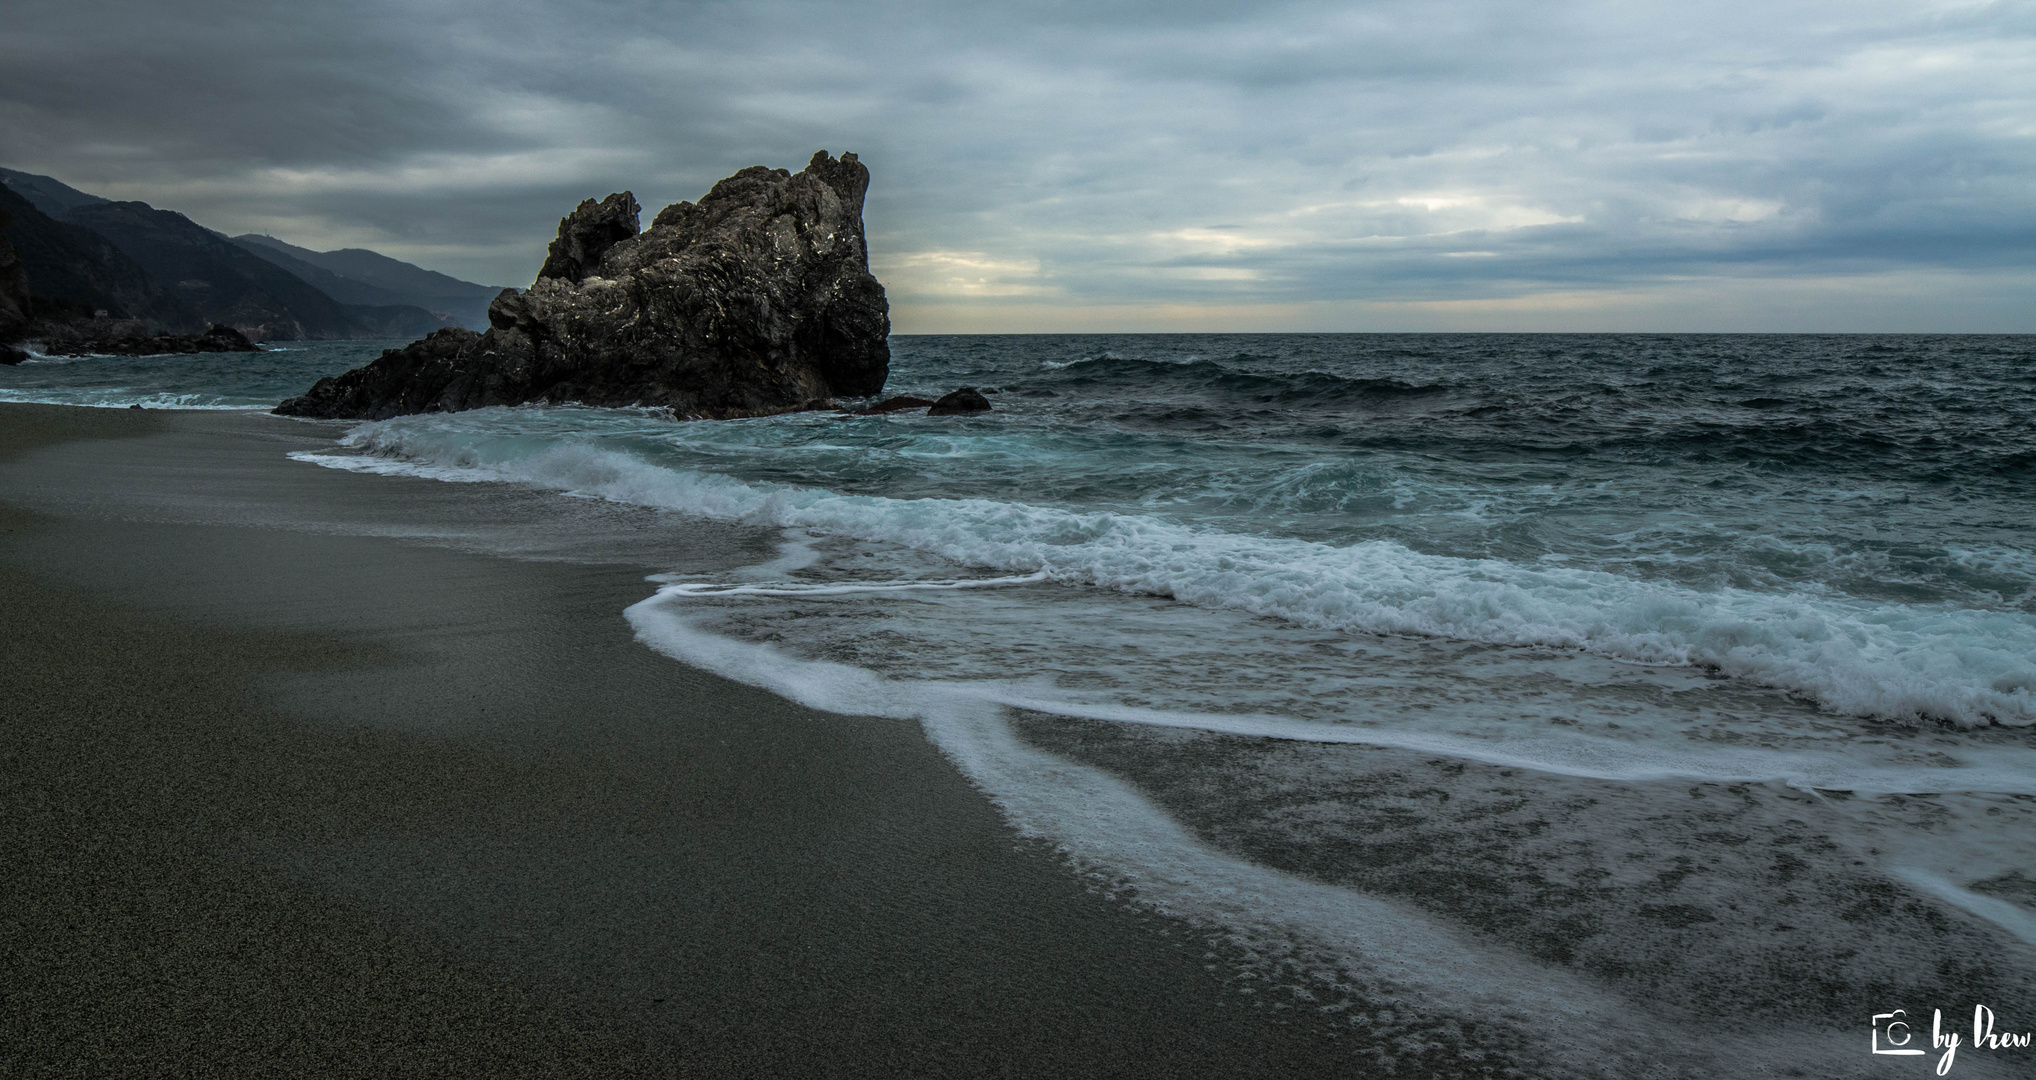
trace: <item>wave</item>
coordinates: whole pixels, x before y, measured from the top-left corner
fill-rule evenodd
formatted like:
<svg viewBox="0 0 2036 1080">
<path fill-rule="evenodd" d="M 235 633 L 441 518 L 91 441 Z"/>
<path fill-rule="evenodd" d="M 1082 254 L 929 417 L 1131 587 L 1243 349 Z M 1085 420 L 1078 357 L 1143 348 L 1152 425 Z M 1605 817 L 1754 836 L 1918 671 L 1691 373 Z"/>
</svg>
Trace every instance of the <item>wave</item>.
<svg viewBox="0 0 2036 1080">
<path fill-rule="evenodd" d="M 1346 377 L 1318 371 L 1283 373 L 1252 373 L 1211 360 L 1165 361 L 1105 356 L 1061 364 L 1049 364 L 1056 385 L 1160 387 L 1210 392 L 1261 403 L 1298 404 L 1302 403 L 1345 404 L 1379 403 L 1396 399 L 1425 398 L 1450 393 L 1454 388 L 1446 384 L 1413 383 L 1391 378 Z"/>
<path fill-rule="evenodd" d="M 1900 720 L 1929 719 L 1963 726 L 2036 724 L 2036 615 L 1872 601 L 1815 591 L 1763 592 L 1729 587 L 1708 591 L 1581 568 L 1426 554 L 1385 539 L 1342 546 L 1221 531 L 1134 513 L 1085 512 L 983 499 L 899 499 L 737 479 L 653 463 L 630 453 L 577 442 L 482 436 L 417 417 L 358 427 L 342 441 L 358 454 L 297 453 L 293 457 L 333 467 L 467 480 L 511 480 L 736 523 L 799 528 L 912 548 L 967 566 L 1066 584 L 1154 595 L 1326 629 L 1435 637 L 1499 645 L 1578 649 L 1636 663 L 1692 665 L 1788 691 L 1839 713 Z"/>
<path fill-rule="evenodd" d="M 19 404 L 42 404 L 89 408 L 126 409 L 138 405 L 146 409 L 210 411 L 264 411 L 274 408 L 274 404 L 247 404 L 222 401 L 223 395 L 198 394 L 92 392 L 71 392 L 42 389 L 0 389 L 0 402 Z"/>
</svg>

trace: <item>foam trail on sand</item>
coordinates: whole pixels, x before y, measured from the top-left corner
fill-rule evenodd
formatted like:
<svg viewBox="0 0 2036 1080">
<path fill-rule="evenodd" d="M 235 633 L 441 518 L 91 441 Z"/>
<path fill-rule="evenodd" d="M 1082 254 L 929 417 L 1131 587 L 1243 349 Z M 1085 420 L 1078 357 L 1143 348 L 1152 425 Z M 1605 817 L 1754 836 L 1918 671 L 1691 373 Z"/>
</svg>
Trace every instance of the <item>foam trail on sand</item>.
<svg viewBox="0 0 2036 1080">
<path fill-rule="evenodd" d="M 782 582 L 755 584 L 685 583 L 667 586 L 664 592 L 674 595 L 697 596 L 764 596 L 787 597 L 921 592 L 1007 587 L 1042 583 L 1048 579 L 1044 571 L 1031 574 L 993 578 L 933 581 L 846 582 L 825 584 Z"/>
<path fill-rule="evenodd" d="M 2027 944 L 2036 945 L 2036 917 L 2017 905 L 1979 894 L 1959 886 L 1939 874 L 1912 867 L 1897 867 L 1892 869 L 1893 875 L 1924 892 L 2004 929 Z"/>
<path fill-rule="evenodd" d="M 918 721 L 936 746 L 987 794 L 1021 833 L 1055 843 L 1081 869 L 1138 902 L 1220 932 L 1252 954 L 1306 968 L 1310 986 L 1340 986 L 1372 1001 L 1393 1000 L 1514 1029 L 1544 1044 L 1533 1050 L 1568 1057 L 1581 1075 L 1648 1075 L 1669 1062 L 1668 1075 L 1703 1075 L 1711 1071 L 1674 1025 L 1643 1014 L 1573 975 L 1477 943 L 1416 909 L 1258 866 L 1215 850 L 1196 838 L 1124 781 L 1095 768 L 1062 759 L 1023 743 L 1006 721 L 996 688 L 978 685 L 897 681 L 851 665 L 791 657 L 768 645 L 738 641 L 701 630 L 685 610 L 696 594 L 668 586 L 624 612 L 642 643 L 681 661 L 824 711 Z M 1807 1034 L 1781 1056 L 1831 1060 L 1838 1040 Z"/>
<path fill-rule="evenodd" d="M 1869 794 L 1913 794 L 1973 791 L 2036 796 L 2036 751 L 1991 748 L 1983 752 L 1939 750 L 1951 767 L 1883 766 L 1850 754 L 1726 747 L 1676 748 L 1653 744 L 1643 749 L 1586 735 L 1563 735 L 1541 731 L 1514 741 L 1469 738 L 1441 732 L 1302 722 L 1279 716 L 1196 713 L 1139 708 L 1067 695 L 1044 695 L 1030 687 L 979 684 L 975 691 L 1000 704 L 1053 715 L 1315 743 L 1367 745 L 1436 754 L 1505 767 L 1586 778 L 1637 782 L 1678 778 L 1714 783 L 1780 783 L 1803 790 L 1838 790 Z"/>
</svg>

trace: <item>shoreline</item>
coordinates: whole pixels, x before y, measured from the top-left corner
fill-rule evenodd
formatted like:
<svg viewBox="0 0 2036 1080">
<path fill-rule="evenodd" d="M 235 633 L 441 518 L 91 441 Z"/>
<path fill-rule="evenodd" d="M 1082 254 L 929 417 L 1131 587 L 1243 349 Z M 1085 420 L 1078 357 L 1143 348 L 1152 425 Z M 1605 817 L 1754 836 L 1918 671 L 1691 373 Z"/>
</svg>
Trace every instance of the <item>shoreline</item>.
<svg viewBox="0 0 2036 1080">
<path fill-rule="evenodd" d="M 822 714 L 681 665 L 635 643 L 617 602 L 649 595 L 642 561 L 557 558 L 565 539 L 528 520 L 527 559 L 456 550 L 461 529 L 493 528 L 536 497 L 341 473 L 286 461 L 282 449 L 316 433 L 262 414 L 116 410 L 0 404 L 0 570 L 14 667 L 3 711 L 22 718 L 5 763 L 9 829 L 5 1061 L 10 1071 L 257 1069 L 267 1074 L 1210 1075 L 1362 1074 L 1355 1046 L 1303 1014 L 1275 1014 L 1227 985 L 1204 932 L 1094 893 L 1043 845 L 1022 841 L 909 723 Z M 748 557 L 736 532 L 696 529 L 685 544 L 703 564 Z M 606 511 L 620 545 L 672 542 L 625 511 Z M 401 529 L 450 505 L 471 518 Z M 1427 1075 L 1460 1071 L 1442 1062 L 1401 1062 Z"/>
</svg>

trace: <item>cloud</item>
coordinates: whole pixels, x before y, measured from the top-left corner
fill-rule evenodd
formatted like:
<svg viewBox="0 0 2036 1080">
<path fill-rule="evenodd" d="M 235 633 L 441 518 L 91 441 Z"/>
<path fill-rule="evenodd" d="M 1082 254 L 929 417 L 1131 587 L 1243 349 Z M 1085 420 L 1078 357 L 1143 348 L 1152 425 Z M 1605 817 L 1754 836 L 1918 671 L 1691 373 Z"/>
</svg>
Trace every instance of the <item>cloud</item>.
<svg viewBox="0 0 2036 1080">
<path fill-rule="evenodd" d="M 0 118 L 12 136 L 6 162 L 109 196 L 145 198 L 231 231 L 257 227 L 302 244 L 372 246 L 480 281 L 526 282 L 558 217 L 580 198 L 629 187 L 647 207 L 698 196 L 717 178 L 750 163 L 798 167 L 815 148 L 859 151 L 875 176 L 868 213 L 874 259 L 905 329 L 1172 320 L 1180 326 L 1435 323 L 1648 317 L 1689 329 L 1825 327 L 1837 284 L 1874 293 L 1892 281 L 1915 328 L 2036 329 L 2026 277 L 2036 238 L 2036 5 L 1781 1 L 1698 5 L 1425 3 L 1161 4 L 748 4 L 353 2 L 292 6 L 198 0 L 176 6 L 25 0 L 0 45 Z"/>
</svg>

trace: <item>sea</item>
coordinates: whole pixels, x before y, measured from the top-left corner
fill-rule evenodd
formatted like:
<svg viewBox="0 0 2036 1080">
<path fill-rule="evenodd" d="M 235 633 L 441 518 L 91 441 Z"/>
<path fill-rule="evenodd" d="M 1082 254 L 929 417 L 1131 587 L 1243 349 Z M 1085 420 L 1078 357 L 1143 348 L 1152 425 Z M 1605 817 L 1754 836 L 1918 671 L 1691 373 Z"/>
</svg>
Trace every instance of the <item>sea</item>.
<svg viewBox="0 0 2036 1080">
<path fill-rule="evenodd" d="M 2018 1032 L 2036 1028 L 2036 337 L 1860 335 L 1199 335 L 895 336 L 887 395 L 978 387 L 995 407 L 981 416 L 797 414 L 737 421 L 675 421 L 658 410 L 528 406 L 323 426 L 331 445 L 292 454 L 309 467 L 525 488 L 654 509 L 678 541 L 700 521 L 754 530 L 770 554 L 731 574 L 655 573 L 626 618 L 644 646 L 834 714 L 910 718 L 1027 837 L 1053 845 L 1093 889 L 1184 918 L 1225 943 L 1210 962 L 1265 1009 L 1313 1011 L 1368 1031 L 1396 1023 L 1485 1023 L 1590 1054 L 1714 1052 L 1722 1039 L 1784 1074 L 1799 1057 L 1823 1075 L 1880 1075 L 1878 1014 L 1969 1016 L 1981 1004 Z M 194 357 L 38 359 L 0 371 L 0 399 L 117 407 L 263 410 L 398 343 L 335 342 Z M 2036 1051 L 1967 1052 L 1959 1072 L 2036 1075 Z"/>
</svg>

